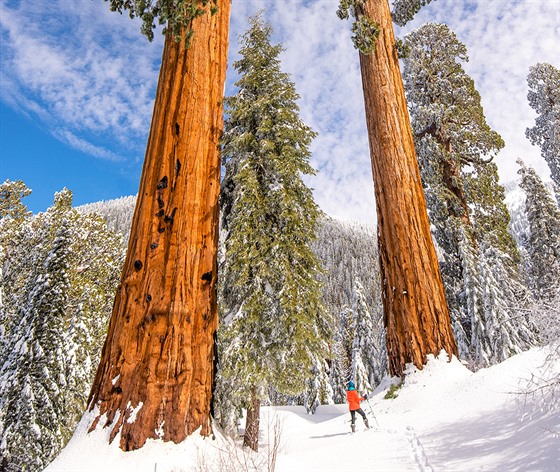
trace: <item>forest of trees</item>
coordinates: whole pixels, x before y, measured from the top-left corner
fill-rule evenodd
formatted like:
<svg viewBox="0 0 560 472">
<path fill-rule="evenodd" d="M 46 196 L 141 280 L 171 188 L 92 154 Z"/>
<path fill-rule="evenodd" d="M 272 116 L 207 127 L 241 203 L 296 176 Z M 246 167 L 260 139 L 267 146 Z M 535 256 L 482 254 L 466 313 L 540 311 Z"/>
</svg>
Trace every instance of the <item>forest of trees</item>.
<svg viewBox="0 0 560 472">
<path fill-rule="evenodd" d="M 0 447 L 5 470 L 40 470 L 53 459 L 69 438 L 84 409 L 103 343 L 126 250 L 126 239 L 136 199 L 132 197 L 71 208 L 71 193 L 65 190 L 55 196 L 55 204 L 45 212 L 34 216 L 26 210 L 22 197 L 30 192 L 21 182 L 5 182 L 0 188 L 2 265 L 0 345 Z M 347 380 L 354 377 L 359 388 L 364 390 L 375 387 L 387 372 L 387 358 L 375 232 L 373 228 L 360 224 L 323 218 L 319 222 L 312 248 L 323 268 L 321 276 L 321 299 L 326 311 L 324 316 L 332 322 L 332 341 L 325 359 L 327 383 L 317 386 L 311 380 L 302 394 L 291 396 L 268 390 L 263 403 L 306 405 L 310 413 L 314 411 L 317 387 L 321 389 L 321 403 L 343 403 Z M 512 193 L 527 195 L 526 203 L 516 210 L 512 234 L 519 241 L 521 279 L 532 300 L 513 311 L 528 314 L 540 342 L 558 343 L 558 284 L 543 282 L 542 273 L 560 279 L 560 231 L 543 231 L 544 227 L 557 228 L 560 211 L 550 191 L 531 168 L 523 167 L 523 192 L 516 184 Z M 467 352 L 463 359 L 474 367 L 479 361 Z M 60 314 L 56 324 L 47 323 L 53 311 Z M 234 419 L 238 412 L 229 411 Z"/>
<path fill-rule="evenodd" d="M 352 379 L 361 391 L 371 391 L 387 373 L 401 375 L 407 363 L 422 365 L 427 354 L 442 349 L 457 355 L 473 369 L 494 364 L 533 346 L 557 340 L 558 316 L 542 316 L 560 297 L 560 213 L 558 199 L 558 69 L 539 63 L 528 73 L 529 102 L 540 116 L 526 136 L 539 147 L 552 172 L 553 192 L 523 161 L 518 161 L 523 204 L 511 217 L 493 159 L 505 143 L 486 123 L 479 94 L 461 64 L 468 59 L 466 48 L 446 25 L 426 24 L 401 41 L 402 80 L 389 13 L 384 2 L 341 1 L 339 17 L 354 16 L 354 43 L 359 50 L 378 212 L 378 229 L 323 216 L 301 177 L 312 174 L 309 145 L 316 134 L 300 120 L 295 87 L 279 62 L 282 46 L 270 44 L 271 27 L 259 16 L 252 19 L 249 31 L 242 38 L 241 58 L 233 65 L 239 74 L 238 92 L 222 101 L 229 7 L 228 1 L 201 2 L 185 17 L 166 11 L 137 10 L 137 3 L 113 1 L 111 7 L 143 19 L 143 33 L 151 38 L 155 15 L 168 26 L 153 121 L 138 196 L 73 208 L 71 190 L 61 190 L 48 210 L 33 216 L 24 204 L 31 190 L 21 181 L 0 184 L 0 468 L 8 472 L 42 470 L 65 445 L 86 408 L 98 408 L 125 450 L 140 448 L 149 437 L 178 442 L 199 428 L 205 436 L 217 425 L 235 434 L 241 408 L 249 411 L 245 445 L 257 449 L 259 404 L 299 404 L 312 414 L 319 404 L 343 402 L 347 382 Z M 404 22 L 429 0 L 401 0 L 395 13 Z M 208 65 L 197 62 L 209 47 L 220 51 Z M 406 179 L 407 192 L 392 184 L 396 173 Z M 186 136 L 200 131 L 200 146 Z M 169 91 L 177 75 L 183 87 Z M 226 111 L 224 134 L 220 140 L 224 106 Z M 220 183 L 220 156 L 225 173 Z M 380 76 L 391 86 L 382 89 Z"/>
</svg>

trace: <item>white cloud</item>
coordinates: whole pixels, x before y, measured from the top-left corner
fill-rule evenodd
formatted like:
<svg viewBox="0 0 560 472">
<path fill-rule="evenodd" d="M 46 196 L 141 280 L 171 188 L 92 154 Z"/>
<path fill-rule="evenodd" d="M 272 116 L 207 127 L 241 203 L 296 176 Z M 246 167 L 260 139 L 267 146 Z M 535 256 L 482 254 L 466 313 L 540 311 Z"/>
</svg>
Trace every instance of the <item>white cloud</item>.
<svg viewBox="0 0 560 472">
<path fill-rule="evenodd" d="M 106 160 L 115 162 L 118 161 L 122 161 L 121 157 L 115 153 L 109 150 L 99 146 L 97 146 L 85 140 L 78 137 L 70 131 L 65 129 L 53 130 L 53 135 L 61 141 L 66 143 L 72 147 L 85 153 Z"/>
<path fill-rule="evenodd" d="M 138 27 L 137 23 L 123 20 L 117 23 L 112 20 L 120 16 L 110 13 L 105 2 L 81 2 L 79 7 L 67 0 L 48 2 L 20 2 L 17 8 L 8 8 L 4 1 L 2 8 L 1 23 L 3 38 L 2 77 L 2 100 L 28 114 L 35 115 L 47 125 L 53 135 L 60 137 L 56 130 L 60 127 L 71 127 L 74 134 L 82 134 L 79 140 L 65 141 L 70 144 L 79 142 L 84 143 L 88 136 L 112 136 L 122 144 L 131 138 L 143 137 L 149 125 L 154 91 L 158 73 L 161 44 L 151 44 L 136 31 L 132 37 L 130 26 Z M 95 156 L 99 157 L 110 154 L 95 152 Z M 93 144 L 90 149 L 99 149 Z M 77 147 L 81 150 L 87 149 L 82 146 Z"/>
<path fill-rule="evenodd" d="M 55 133 L 59 129 L 69 130 L 65 142 L 104 159 L 112 159 L 121 153 L 93 143 L 88 134 L 112 137 L 120 147 L 125 145 L 143 147 L 149 125 L 162 45 L 161 35 L 152 45 L 139 32 L 139 23 L 109 11 L 107 2 L 97 1 L 52 0 L 48 2 L 20 2 L 17 8 L 8 7 L 5 0 L 2 4 L 2 100 L 25 113 L 34 115 Z M 320 134 L 314 142 L 312 163 L 320 174 L 308 180 L 319 204 L 328 214 L 372 223 L 375 219 L 374 199 L 358 56 L 350 40 L 350 24 L 339 20 L 336 15 L 338 0 L 244 0 L 231 2 L 230 57 L 226 93 L 234 92 L 235 71 L 231 64 L 238 56 L 237 36 L 246 30 L 248 17 L 262 9 L 275 29 L 275 40 L 283 43 L 285 50 L 281 57 L 283 70 L 290 73 L 299 94 L 302 119 Z M 465 67 L 481 95 L 488 122 L 506 140 L 506 147 L 497 159 L 502 181 L 516 178 L 516 158 L 521 157 L 543 175 L 549 174 L 538 149 L 525 139 L 525 129 L 533 124 L 535 113 L 528 107 L 526 78 L 530 66 L 538 62 L 549 62 L 557 66 L 560 56 L 560 4 L 555 0 L 467 1 L 439 0 L 425 7 L 405 32 L 427 21 L 446 22 L 467 47 L 471 60 Z M 92 146 L 88 152 L 86 142 Z"/>
</svg>

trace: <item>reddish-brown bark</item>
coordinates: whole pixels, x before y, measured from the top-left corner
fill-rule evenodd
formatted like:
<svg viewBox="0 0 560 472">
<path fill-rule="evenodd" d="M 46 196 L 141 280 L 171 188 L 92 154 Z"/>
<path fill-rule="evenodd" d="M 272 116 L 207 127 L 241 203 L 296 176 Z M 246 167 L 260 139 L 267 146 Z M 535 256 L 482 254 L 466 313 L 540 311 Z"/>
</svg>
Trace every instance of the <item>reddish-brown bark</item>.
<svg viewBox="0 0 560 472">
<path fill-rule="evenodd" d="M 120 447 L 124 450 L 140 449 L 148 438 L 161 438 L 166 441 L 180 442 L 201 427 L 201 435 L 211 434 L 210 411 L 213 375 L 214 335 L 217 325 L 217 308 L 215 291 L 220 164 L 218 146 L 223 120 L 222 103 L 227 57 L 230 0 L 219 0 L 216 15 L 205 14 L 193 21 L 194 34 L 188 47 L 168 36 L 165 43 L 151 127 L 126 259 L 100 363 L 90 395 L 89 408 L 98 408 L 98 415 L 90 428 L 111 427 L 110 441 L 120 432 Z"/>
<path fill-rule="evenodd" d="M 444 348 L 448 354 L 458 354 L 450 323 L 450 319 L 437 259 L 431 236 L 424 195 L 421 182 L 398 60 L 388 0 L 365 0 L 362 12 L 381 27 L 375 51 L 370 55 L 360 54 L 360 61 L 377 209 L 380 264 L 382 272 L 384 319 L 387 332 L 387 344 L 390 373 L 401 376 L 406 364 L 413 363 L 420 368 L 425 364 L 428 353 L 438 354 Z"/>
</svg>

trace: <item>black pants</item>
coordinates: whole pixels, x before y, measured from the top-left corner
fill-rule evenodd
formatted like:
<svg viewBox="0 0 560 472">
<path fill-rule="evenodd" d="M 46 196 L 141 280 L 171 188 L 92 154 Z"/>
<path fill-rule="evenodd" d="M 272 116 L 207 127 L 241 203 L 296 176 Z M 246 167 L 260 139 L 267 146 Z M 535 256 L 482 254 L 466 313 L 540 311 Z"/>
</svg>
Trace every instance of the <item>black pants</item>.
<svg viewBox="0 0 560 472">
<path fill-rule="evenodd" d="M 361 409 L 356 410 L 352 410 L 350 411 L 351 417 L 351 423 L 354 424 L 355 424 L 355 416 L 356 412 L 360 414 L 365 422 L 367 420 L 365 412 L 360 408 Z"/>
</svg>

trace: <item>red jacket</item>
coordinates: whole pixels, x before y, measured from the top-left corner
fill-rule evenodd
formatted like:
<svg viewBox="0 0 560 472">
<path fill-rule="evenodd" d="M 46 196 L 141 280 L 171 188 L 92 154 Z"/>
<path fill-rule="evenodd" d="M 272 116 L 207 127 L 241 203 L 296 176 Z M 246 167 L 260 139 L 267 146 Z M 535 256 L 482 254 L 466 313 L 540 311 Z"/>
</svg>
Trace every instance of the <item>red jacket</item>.
<svg viewBox="0 0 560 472">
<path fill-rule="evenodd" d="M 351 411 L 355 411 L 359 409 L 360 409 L 360 402 L 364 400 L 366 398 L 364 397 L 359 397 L 358 392 L 355 390 L 348 390 L 346 393 L 348 404 L 349 402 L 349 410 Z"/>
</svg>

